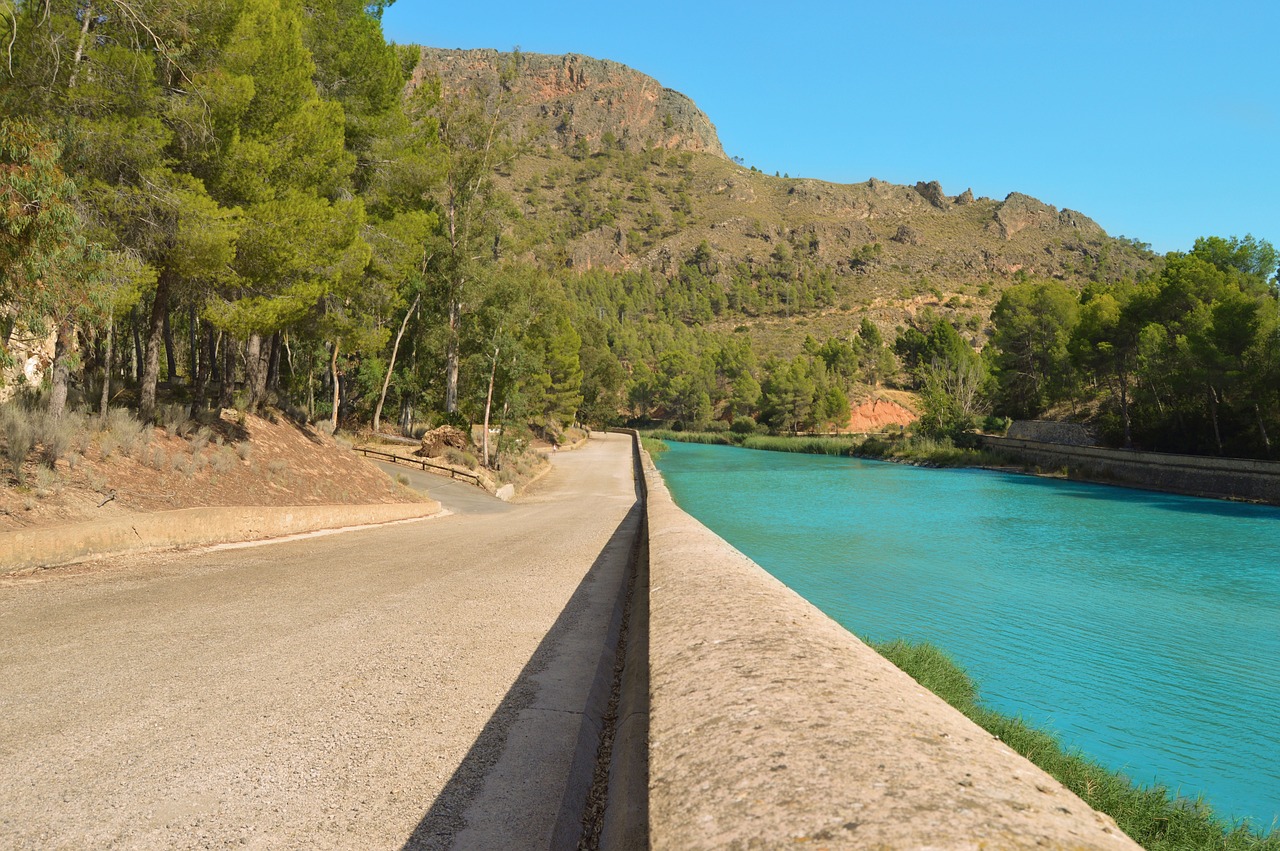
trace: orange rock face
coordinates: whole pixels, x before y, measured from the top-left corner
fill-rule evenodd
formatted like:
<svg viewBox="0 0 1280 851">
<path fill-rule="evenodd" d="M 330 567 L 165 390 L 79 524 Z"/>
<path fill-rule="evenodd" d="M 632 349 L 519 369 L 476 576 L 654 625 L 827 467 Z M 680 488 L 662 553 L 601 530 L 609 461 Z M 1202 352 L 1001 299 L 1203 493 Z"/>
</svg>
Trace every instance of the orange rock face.
<svg viewBox="0 0 1280 851">
<path fill-rule="evenodd" d="M 918 420 L 918 415 L 899 404 L 887 399 L 873 399 L 852 408 L 850 420 L 847 429 L 855 433 L 879 431 L 889 426 L 906 426 Z"/>
</svg>

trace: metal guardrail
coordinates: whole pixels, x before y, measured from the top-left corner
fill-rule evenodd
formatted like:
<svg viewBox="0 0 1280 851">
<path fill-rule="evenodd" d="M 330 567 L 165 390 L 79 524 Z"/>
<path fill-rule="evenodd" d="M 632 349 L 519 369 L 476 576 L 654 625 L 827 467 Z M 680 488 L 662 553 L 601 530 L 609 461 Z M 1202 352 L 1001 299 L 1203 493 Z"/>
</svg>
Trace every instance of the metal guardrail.
<svg viewBox="0 0 1280 851">
<path fill-rule="evenodd" d="M 402 456 L 362 447 L 353 447 L 355 451 L 366 457 L 371 456 L 394 463 L 419 468 L 425 472 L 432 472 L 439 475 L 447 475 L 451 478 L 468 480 L 478 486 L 480 481 L 478 474 L 460 471 L 450 467 L 433 463 L 423 459 L 412 459 Z"/>
</svg>

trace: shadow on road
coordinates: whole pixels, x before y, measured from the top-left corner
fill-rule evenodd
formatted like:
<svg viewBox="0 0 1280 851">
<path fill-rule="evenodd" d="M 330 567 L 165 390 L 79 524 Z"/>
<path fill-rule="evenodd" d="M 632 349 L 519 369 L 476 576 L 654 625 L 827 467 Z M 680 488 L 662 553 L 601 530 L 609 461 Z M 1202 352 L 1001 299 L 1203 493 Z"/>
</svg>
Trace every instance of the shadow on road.
<svg viewBox="0 0 1280 851">
<path fill-rule="evenodd" d="M 622 520 L 458 767 L 403 846 L 401 851 L 422 851 L 460 847 L 513 848 L 576 848 L 597 754 L 602 720 L 609 702 L 624 598 L 643 516 L 643 504 L 637 501 Z"/>
</svg>

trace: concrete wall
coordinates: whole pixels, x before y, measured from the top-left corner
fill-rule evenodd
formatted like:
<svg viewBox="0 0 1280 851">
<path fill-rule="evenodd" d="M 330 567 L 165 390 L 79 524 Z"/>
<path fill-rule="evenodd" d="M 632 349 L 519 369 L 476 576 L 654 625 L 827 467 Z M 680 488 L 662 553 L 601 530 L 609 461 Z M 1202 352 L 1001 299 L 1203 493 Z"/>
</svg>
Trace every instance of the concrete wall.
<svg viewBox="0 0 1280 851">
<path fill-rule="evenodd" d="M 1018 420 L 1011 423 L 1007 432 L 1007 437 L 1048 443 L 1078 446 L 1095 446 L 1097 442 L 1093 433 L 1082 424 L 1051 421 Z"/>
<path fill-rule="evenodd" d="M 642 459 L 648 494 L 648 833 L 652 849 L 815 847 L 828 848 L 938 848 L 1137 849 L 1137 845 L 1063 786 L 965 718 L 676 506 L 647 455 Z"/>
<path fill-rule="evenodd" d="M 1192 495 L 1257 501 L 1280 504 L 1280 463 L 1264 461 L 1169 454 L 1097 447 L 1068 446 L 1031 440 L 982 436 L 984 446 L 1043 467 L 1066 468 L 1071 477 Z"/>
<path fill-rule="evenodd" d="M 0 572 L 55 566 L 93 557 L 165 548 L 257 540 L 321 530 L 428 517 L 441 511 L 439 502 L 427 501 L 422 503 L 272 507 L 207 507 L 148 513 L 129 517 L 0 533 Z"/>
</svg>

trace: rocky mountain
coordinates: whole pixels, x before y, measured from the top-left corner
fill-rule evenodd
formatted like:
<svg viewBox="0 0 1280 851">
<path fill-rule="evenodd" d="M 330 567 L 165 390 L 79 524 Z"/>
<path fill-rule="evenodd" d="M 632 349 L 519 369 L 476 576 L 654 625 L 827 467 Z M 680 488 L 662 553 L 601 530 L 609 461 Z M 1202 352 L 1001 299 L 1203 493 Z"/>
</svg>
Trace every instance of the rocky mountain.
<svg viewBox="0 0 1280 851">
<path fill-rule="evenodd" d="M 429 73 L 439 77 L 446 92 L 471 90 L 487 96 L 506 87 L 511 107 L 506 116 L 510 132 L 525 142 L 569 148 L 580 141 L 597 148 L 610 136 L 623 150 L 640 151 L 655 148 L 706 153 L 725 156 L 712 122 L 687 96 L 665 87 L 652 78 L 616 62 L 571 54 L 559 56 L 524 53 L 502 53 L 492 50 L 449 50 L 423 47 L 415 79 Z M 514 78 L 504 87 L 499 74 L 506 67 L 514 71 Z"/>
<path fill-rule="evenodd" d="M 455 51 L 423 48 L 416 76 L 438 75 L 445 91 L 472 91 L 503 104 L 508 132 L 523 143 L 524 154 L 505 166 L 499 181 L 520 211 L 503 244 L 507 254 L 558 269 L 647 272 L 675 281 L 697 254 L 698 286 L 719 291 L 693 293 L 686 321 L 748 329 L 764 351 L 793 352 L 805 334 L 839 333 L 866 315 L 888 330 L 924 311 L 948 317 L 980 346 L 990 309 L 1006 285 L 1029 278 L 1051 278 L 1079 285 L 1142 275 L 1159 262 L 1142 244 L 1111 237 L 1084 213 L 1055 207 L 1015 191 L 1002 200 L 974 196 L 970 189 L 951 196 L 934 180 L 899 186 L 873 178 L 855 185 L 768 175 L 725 157 L 711 122 L 690 99 L 619 63 L 576 56 L 515 55 L 483 50 Z"/>
</svg>

